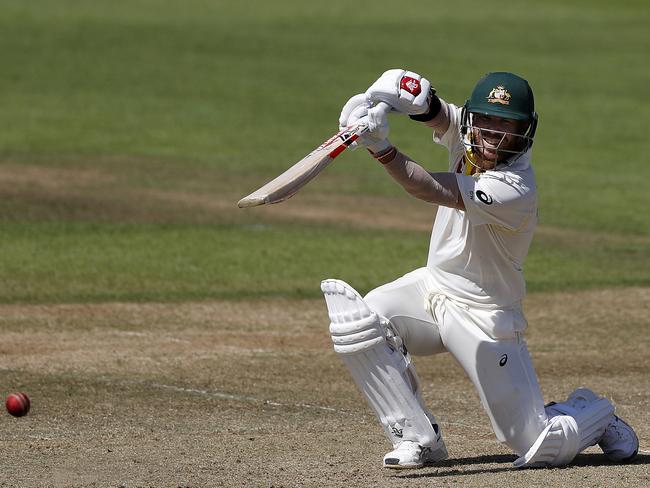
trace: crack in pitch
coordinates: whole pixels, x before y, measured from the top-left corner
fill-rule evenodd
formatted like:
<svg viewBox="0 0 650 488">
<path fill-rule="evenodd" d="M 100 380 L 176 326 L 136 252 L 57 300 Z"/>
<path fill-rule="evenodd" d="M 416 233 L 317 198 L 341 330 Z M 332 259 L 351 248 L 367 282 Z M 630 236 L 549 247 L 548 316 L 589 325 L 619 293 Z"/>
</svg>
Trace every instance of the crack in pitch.
<svg viewBox="0 0 650 488">
<path fill-rule="evenodd" d="M 194 394 L 209 397 L 244 402 L 256 403 L 273 406 L 284 407 L 294 407 L 317 410 L 354 416 L 358 414 L 357 413 L 331 407 L 309 404 L 300 402 L 296 403 L 286 403 L 273 401 L 250 396 L 240 395 L 236 395 L 222 392 L 191 388 L 188 388 L 158 383 L 142 382 L 123 382 L 126 383 L 139 384 L 153 388 L 171 391 L 179 393 Z"/>
<path fill-rule="evenodd" d="M 182 387 L 171 385 L 141 381 L 121 381 L 120 384 L 135 384 L 152 388 L 171 391 L 179 393 L 200 395 L 202 396 L 242 402 L 247 402 L 279 407 L 293 407 L 316 410 L 352 416 L 359 416 L 369 418 L 375 418 L 375 415 L 370 413 L 357 412 L 319 405 L 315 405 L 301 402 L 295 403 L 282 403 L 250 396 L 232 394 L 216 391 Z M 465 428 L 476 429 L 477 426 L 462 422 L 456 421 L 451 421 L 439 416 L 439 418 L 444 424 L 458 426 Z"/>
</svg>

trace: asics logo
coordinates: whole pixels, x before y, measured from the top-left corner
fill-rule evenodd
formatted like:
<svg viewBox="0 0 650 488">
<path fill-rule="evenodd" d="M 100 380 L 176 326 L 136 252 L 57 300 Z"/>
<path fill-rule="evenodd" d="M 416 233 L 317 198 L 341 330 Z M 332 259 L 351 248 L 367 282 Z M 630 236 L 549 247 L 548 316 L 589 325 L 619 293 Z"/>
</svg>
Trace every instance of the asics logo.
<svg viewBox="0 0 650 488">
<path fill-rule="evenodd" d="M 508 358 L 507 354 L 503 354 L 500 359 L 499 364 L 500 367 L 504 367 L 507 362 Z"/>
<path fill-rule="evenodd" d="M 484 192 L 480 190 L 476 190 L 476 195 L 480 201 L 487 205 L 492 205 L 493 201 L 492 197 L 488 195 Z"/>
<path fill-rule="evenodd" d="M 404 76 L 400 82 L 400 88 L 415 96 L 419 95 L 421 92 L 421 88 L 420 81 L 408 76 Z"/>
</svg>

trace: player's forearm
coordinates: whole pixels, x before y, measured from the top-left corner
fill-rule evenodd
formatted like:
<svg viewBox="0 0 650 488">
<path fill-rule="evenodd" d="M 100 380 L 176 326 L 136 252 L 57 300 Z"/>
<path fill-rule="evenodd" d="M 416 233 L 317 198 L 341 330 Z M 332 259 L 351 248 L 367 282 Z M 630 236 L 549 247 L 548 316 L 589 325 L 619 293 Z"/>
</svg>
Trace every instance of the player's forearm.
<svg viewBox="0 0 650 488">
<path fill-rule="evenodd" d="M 424 114 L 416 115 L 411 115 L 410 118 L 423 123 L 434 130 L 438 134 L 444 134 L 449 127 L 450 121 L 450 112 L 448 103 L 433 93 L 428 112 Z"/>
<path fill-rule="evenodd" d="M 441 104 L 440 109 L 436 116 L 432 119 L 424 123 L 428 126 L 432 128 L 436 133 L 440 135 L 444 134 L 448 130 L 450 123 L 450 114 L 449 105 L 443 99 L 439 99 Z"/>
<path fill-rule="evenodd" d="M 451 173 L 430 173 L 404 154 L 395 149 L 385 152 L 383 159 L 381 156 L 377 158 L 384 166 L 388 172 L 408 193 L 417 198 L 428 202 L 449 207 L 463 209 L 464 207 L 455 175 Z"/>
</svg>

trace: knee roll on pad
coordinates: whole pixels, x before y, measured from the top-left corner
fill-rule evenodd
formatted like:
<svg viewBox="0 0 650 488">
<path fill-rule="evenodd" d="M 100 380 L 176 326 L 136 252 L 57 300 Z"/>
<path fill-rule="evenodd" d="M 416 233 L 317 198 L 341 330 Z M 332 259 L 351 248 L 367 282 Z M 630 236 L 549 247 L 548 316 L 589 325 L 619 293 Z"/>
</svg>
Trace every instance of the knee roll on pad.
<svg viewBox="0 0 650 488">
<path fill-rule="evenodd" d="M 379 318 L 375 312 L 369 312 L 370 315 L 355 320 L 353 316 L 343 317 L 337 317 L 344 320 L 343 322 L 331 322 L 330 327 L 330 332 L 334 346 L 334 350 L 338 353 L 343 354 L 351 354 L 372 348 L 385 341 Z"/>
<path fill-rule="evenodd" d="M 432 425 L 436 421 L 424 407 L 418 388 L 419 384 L 414 369 L 410 363 L 410 358 L 397 347 L 393 346 L 396 342 L 378 315 L 370 309 L 361 296 L 348 284 L 339 280 L 326 280 L 321 283 L 331 322 L 330 329 L 335 352 L 339 353 L 357 385 L 381 422 L 388 437 L 395 447 L 403 440 L 410 440 L 427 447 L 435 447 L 440 437 Z M 388 335 L 391 339 L 390 344 L 387 340 Z"/>
<path fill-rule="evenodd" d="M 596 444 L 603 435 L 614 413 L 614 406 L 605 398 L 598 398 L 591 390 L 580 389 L 573 392 L 566 402 L 550 404 L 545 408 L 550 420 L 549 424 L 540 435 L 528 452 L 514 462 L 515 467 L 561 466 L 570 463 L 579 452 L 592 445 Z"/>
</svg>

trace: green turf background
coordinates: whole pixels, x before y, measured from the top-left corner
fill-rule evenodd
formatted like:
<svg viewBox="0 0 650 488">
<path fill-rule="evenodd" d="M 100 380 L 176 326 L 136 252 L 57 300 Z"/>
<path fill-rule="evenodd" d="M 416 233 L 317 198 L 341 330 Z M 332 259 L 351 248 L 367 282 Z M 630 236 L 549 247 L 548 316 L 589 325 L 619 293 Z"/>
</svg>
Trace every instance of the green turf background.
<svg viewBox="0 0 650 488">
<path fill-rule="evenodd" d="M 413 2 L 364 1 L 359 2 L 146 0 L 96 1 L 0 1 L 0 163 L 55 168 L 96 168 L 116 174 L 124 188 L 182 190 L 242 196 L 298 159 L 334 128 L 341 105 L 353 94 L 364 90 L 384 69 L 403 66 L 427 75 L 444 99 L 461 104 L 477 79 L 489 70 L 511 70 L 526 76 L 535 90 L 540 122 L 534 153 L 540 192 L 541 225 L 585 238 L 558 238 L 547 232 L 535 240 L 525 271 L 531 291 L 650 284 L 646 133 L 650 69 L 645 61 L 650 51 L 650 4 L 645 1 L 525 1 L 507 4 L 493 1 Z M 371 230 L 331 224 L 273 223 L 234 206 L 211 221 L 176 218 L 163 222 L 132 217 L 142 211 L 136 199 L 123 202 L 122 213 L 107 220 L 100 209 L 76 213 L 74 201 L 42 201 L 36 191 L 15 196 L 9 181 L 0 181 L 0 302 L 53 302 L 123 300 L 174 300 L 263 296 L 318 296 L 318 280 L 332 276 L 342 277 L 364 291 L 426 262 L 427 233 Z M 349 154 L 329 170 L 337 180 L 326 180 L 312 192 L 396 196 L 401 192 L 362 151 Z M 391 139 L 430 169 L 444 168 L 445 152 L 431 144 L 425 129 L 393 117 Z"/>
</svg>

